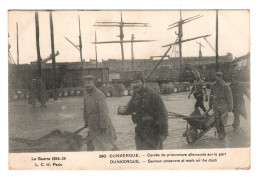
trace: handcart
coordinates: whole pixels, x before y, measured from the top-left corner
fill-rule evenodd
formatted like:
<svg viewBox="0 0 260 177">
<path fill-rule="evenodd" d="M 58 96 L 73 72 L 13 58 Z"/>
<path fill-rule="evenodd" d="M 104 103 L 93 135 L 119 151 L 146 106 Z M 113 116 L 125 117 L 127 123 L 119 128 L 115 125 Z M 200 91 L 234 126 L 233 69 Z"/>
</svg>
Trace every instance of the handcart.
<svg viewBox="0 0 260 177">
<path fill-rule="evenodd" d="M 183 136 L 186 137 L 186 140 L 188 144 L 192 145 L 194 144 L 196 140 L 198 140 L 212 128 L 214 127 L 215 123 L 215 119 L 214 114 L 210 115 L 209 115 L 207 111 L 206 114 L 202 115 L 192 115 L 188 117 L 182 118 L 187 121 L 187 128 Z"/>
<path fill-rule="evenodd" d="M 207 113 L 211 110 L 209 110 L 203 115 L 201 115 L 199 111 L 195 111 L 189 116 L 187 116 L 172 112 L 169 112 L 169 116 L 175 118 L 181 118 L 187 121 L 186 131 L 183 134 L 184 137 L 186 137 L 186 140 L 188 144 L 192 145 L 196 142 L 195 141 L 199 139 L 211 129 L 215 124 L 215 119 L 214 114 L 210 115 Z"/>
</svg>

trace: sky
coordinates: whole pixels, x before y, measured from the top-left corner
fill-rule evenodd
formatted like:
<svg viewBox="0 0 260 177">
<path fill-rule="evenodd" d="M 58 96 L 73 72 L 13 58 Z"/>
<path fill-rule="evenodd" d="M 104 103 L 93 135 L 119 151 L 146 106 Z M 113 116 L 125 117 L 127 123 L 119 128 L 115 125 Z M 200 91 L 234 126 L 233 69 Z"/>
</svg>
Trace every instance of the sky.
<svg viewBox="0 0 260 177">
<path fill-rule="evenodd" d="M 179 11 L 175 10 L 154 11 L 150 10 L 142 11 L 111 11 L 53 11 L 55 51 L 59 51 L 60 55 L 56 57 L 56 62 L 79 62 L 80 58 L 79 51 L 66 40 L 65 36 L 78 46 L 79 42 L 79 37 L 78 15 L 80 16 L 83 51 L 83 60 L 88 61 L 95 58 L 95 45 L 91 43 L 95 41 L 95 30 L 97 34 L 97 41 L 110 41 L 119 40 L 119 27 L 98 27 L 92 26 L 97 22 L 120 22 L 120 12 L 122 13 L 124 23 L 125 22 L 149 23 L 151 27 L 129 27 L 124 28 L 124 32 L 125 40 L 130 40 L 133 33 L 135 36 L 135 40 L 156 40 L 149 43 L 134 43 L 134 55 L 135 59 L 148 59 L 152 56 L 160 56 L 164 54 L 167 49 L 161 46 L 171 43 L 175 41 L 177 36 L 175 33 L 178 29 L 167 30 L 168 26 L 180 19 Z M 219 10 L 219 55 L 225 55 L 231 52 L 235 58 L 246 54 L 250 51 L 250 12 L 247 10 Z M 18 23 L 19 30 L 19 52 L 20 64 L 29 63 L 37 60 L 35 32 L 35 11 L 8 11 L 8 26 L 10 50 L 15 61 L 17 57 L 16 52 L 16 23 Z M 203 15 L 203 17 L 183 25 L 183 40 L 204 35 L 212 35 L 207 38 L 210 44 L 215 48 L 216 14 L 216 10 L 182 10 L 182 18 L 185 19 L 197 15 Z M 39 11 L 40 41 L 41 56 L 43 59 L 47 57 L 51 54 L 49 12 L 45 11 Z M 215 53 L 204 39 L 198 39 L 190 42 L 184 43 L 182 48 L 184 57 L 191 56 L 199 56 L 199 45 L 195 42 L 202 42 L 202 56 L 214 56 Z M 98 61 L 110 59 L 121 59 L 121 53 L 120 44 L 99 44 L 97 48 Z M 131 44 L 127 42 L 124 46 L 125 59 L 131 59 Z M 175 55 L 171 49 L 169 55 Z"/>
</svg>

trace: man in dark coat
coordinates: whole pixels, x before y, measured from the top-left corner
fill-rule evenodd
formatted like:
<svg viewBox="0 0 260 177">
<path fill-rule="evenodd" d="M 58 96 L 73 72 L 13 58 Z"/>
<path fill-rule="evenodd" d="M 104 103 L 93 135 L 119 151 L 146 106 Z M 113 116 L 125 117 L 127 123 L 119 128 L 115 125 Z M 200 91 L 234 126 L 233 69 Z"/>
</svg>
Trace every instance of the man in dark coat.
<svg viewBox="0 0 260 177">
<path fill-rule="evenodd" d="M 83 77 L 85 93 L 84 94 L 84 113 L 83 115 L 85 123 L 85 127 L 90 129 L 89 130 L 89 135 L 87 138 L 87 150 L 90 151 L 109 151 L 116 147 L 115 146 L 116 134 L 113 126 L 109 116 L 109 112 L 105 98 L 104 94 L 94 86 L 94 76 L 92 76 L 88 75 L 88 76 Z"/>
<path fill-rule="evenodd" d="M 38 99 L 41 104 L 41 107 L 46 107 L 46 103 L 45 105 L 47 99 L 47 95 L 45 82 L 44 82 L 42 78 L 40 78 L 36 81 L 38 81 Z"/>
<path fill-rule="evenodd" d="M 122 115 L 132 115 L 132 119 L 134 124 L 136 125 L 135 130 L 135 142 L 137 150 L 154 150 L 163 149 L 163 142 L 168 135 L 168 113 L 162 99 L 160 95 L 159 95 L 152 89 L 147 86 L 144 81 L 144 77 L 142 73 L 135 74 L 133 83 L 134 87 L 134 93 L 130 100 L 126 106 L 119 106 L 118 113 Z"/>
<path fill-rule="evenodd" d="M 32 104 L 34 109 L 36 106 L 37 92 L 38 88 L 37 90 L 37 83 L 36 79 L 32 79 L 31 84 L 30 82 L 29 93 L 29 101 L 28 99 L 29 104 Z"/>
<path fill-rule="evenodd" d="M 191 90 L 188 96 L 189 99 L 191 97 L 189 96 L 193 93 L 196 100 L 195 107 L 195 111 L 197 111 L 199 107 L 203 110 L 204 114 L 206 111 L 206 109 L 203 102 L 204 102 L 204 97 L 206 102 L 207 100 L 208 102 L 208 98 L 206 90 L 206 86 L 204 82 L 201 78 L 200 73 L 197 71 L 195 75 L 195 79 L 196 78 L 193 83 Z"/>
<path fill-rule="evenodd" d="M 234 120 L 232 125 L 234 129 L 240 128 L 239 127 L 240 123 L 240 119 L 239 116 L 241 115 L 246 118 L 247 118 L 247 113 L 245 107 L 245 101 L 243 96 L 246 95 L 249 99 L 250 97 L 249 93 L 246 87 L 241 83 L 237 80 L 236 76 L 234 76 L 231 78 L 231 82 L 230 87 L 232 91 L 233 99 L 233 108 L 232 112 L 234 113 Z"/>
<path fill-rule="evenodd" d="M 229 86 L 223 79 L 223 73 L 221 72 L 217 72 L 215 76 L 216 78 L 216 82 L 211 88 L 209 103 L 209 108 L 211 109 L 213 108 L 214 113 L 215 117 L 216 125 L 217 130 L 219 139 L 221 139 L 225 138 L 225 131 L 224 122 L 227 120 L 228 116 L 228 112 L 231 112 L 233 108 L 233 101 L 232 94 L 231 90 Z"/>
</svg>

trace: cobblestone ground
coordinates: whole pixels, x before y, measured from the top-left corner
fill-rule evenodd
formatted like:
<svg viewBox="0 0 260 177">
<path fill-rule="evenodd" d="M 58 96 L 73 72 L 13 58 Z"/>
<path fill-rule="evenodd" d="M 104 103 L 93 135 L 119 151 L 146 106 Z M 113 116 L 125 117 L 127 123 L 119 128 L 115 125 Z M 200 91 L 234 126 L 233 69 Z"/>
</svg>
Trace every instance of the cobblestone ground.
<svg viewBox="0 0 260 177">
<path fill-rule="evenodd" d="M 9 138 L 37 139 L 55 130 L 67 131 L 72 132 L 80 128 L 84 125 L 83 118 L 83 97 L 64 97 L 57 100 L 59 101 L 47 101 L 47 108 L 32 108 L 32 105 L 27 104 L 27 101 L 23 100 L 17 101 L 9 101 Z M 250 117 L 246 120 L 241 117 L 241 126 L 238 131 L 234 131 L 231 125 L 233 121 L 233 114 L 229 113 L 226 130 L 228 134 L 224 140 L 218 140 L 214 133 L 215 129 L 214 127 L 192 146 L 187 144 L 186 140 L 182 135 L 186 128 L 186 122 L 182 119 L 169 119 L 169 136 L 164 143 L 164 149 L 188 149 L 197 148 L 201 149 L 206 148 L 222 148 L 245 147 L 250 147 Z M 117 109 L 119 105 L 125 105 L 131 97 L 108 97 L 107 102 L 109 107 L 111 119 L 117 134 L 118 139 L 117 139 L 116 143 L 120 150 L 135 150 L 134 135 L 134 126 L 130 116 L 123 116 L 117 115 Z M 170 95 L 161 95 L 164 101 L 168 111 L 174 112 L 185 115 L 189 115 L 193 110 L 195 99 L 193 98 L 187 99 L 187 93 L 175 93 Z M 250 113 L 250 107 L 249 102 L 246 98 L 248 116 Z M 85 150 L 84 145 L 82 150 Z M 206 107 L 208 106 L 206 102 Z"/>
</svg>

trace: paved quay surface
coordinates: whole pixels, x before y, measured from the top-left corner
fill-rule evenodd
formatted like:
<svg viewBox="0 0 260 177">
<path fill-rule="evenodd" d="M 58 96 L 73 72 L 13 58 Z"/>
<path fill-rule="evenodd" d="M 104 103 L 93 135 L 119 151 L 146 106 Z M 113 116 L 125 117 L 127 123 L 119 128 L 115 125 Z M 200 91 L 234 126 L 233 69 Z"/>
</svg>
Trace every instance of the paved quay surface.
<svg viewBox="0 0 260 177">
<path fill-rule="evenodd" d="M 55 130 L 67 131 L 72 132 L 80 128 L 84 125 L 83 116 L 83 98 L 79 96 L 76 97 L 64 97 L 60 98 L 56 101 L 48 100 L 46 108 L 40 108 L 38 103 L 38 108 L 32 108 L 32 105 L 27 104 L 27 100 L 11 101 L 9 103 L 9 138 L 21 138 L 35 140 Z M 215 134 L 215 128 L 213 128 L 208 132 L 199 140 L 196 141 L 194 145 L 187 144 L 186 139 L 182 135 L 186 128 L 186 121 L 182 119 L 169 119 L 169 135 L 164 142 L 164 149 L 197 149 L 220 148 L 227 148 L 250 147 L 250 104 L 248 99 L 246 98 L 247 111 L 249 116 L 246 121 L 242 116 L 240 129 L 235 132 L 231 126 L 233 119 L 233 114 L 229 113 L 226 130 L 227 134 L 226 138 L 223 140 L 218 140 Z M 130 116 L 125 116 L 117 115 L 117 110 L 118 106 L 126 104 L 130 98 L 128 95 L 124 97 L 109 97 L 106 99 L 110 112 L 110 116 L 118 137 L 116 144 L 120 150 L 135 150 L 134 133 L 134 124 L 133 124 Z M 188 115 L 193 111 L 195 100 L 192 96 L 189 100 L 187 97 L 188 93 L 184 92 L 182 93 L 175 93 L 168 95 L 162 95 L 163 99 L 168 111 L 173 112 L 189 116 Z M 82 151 L 86 150 L 83 145 Z M 208 103 L 204 104 L 208 107 Z"/>
</svg>

